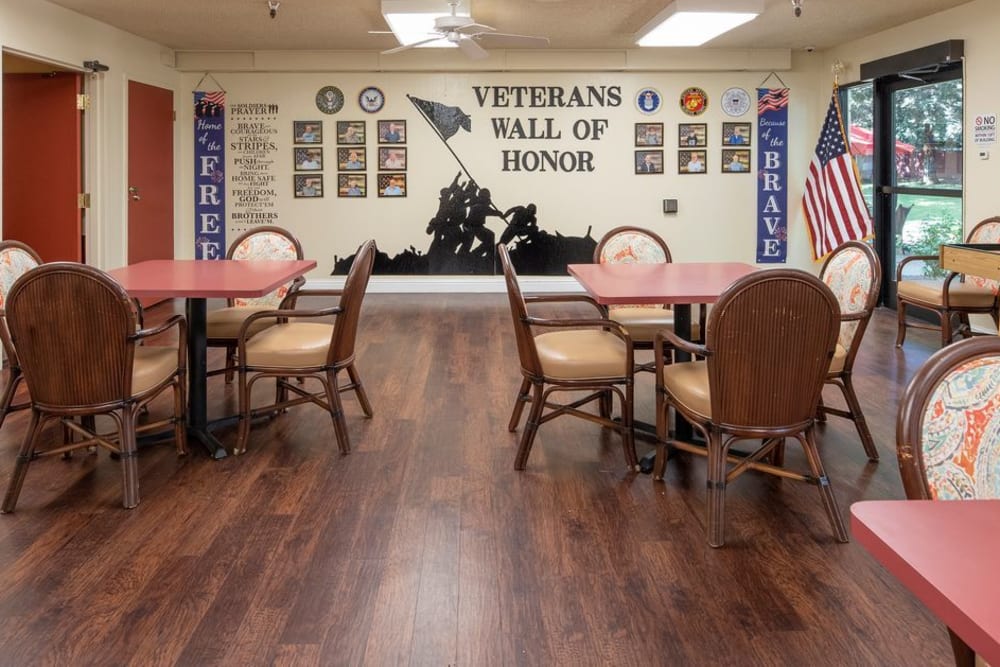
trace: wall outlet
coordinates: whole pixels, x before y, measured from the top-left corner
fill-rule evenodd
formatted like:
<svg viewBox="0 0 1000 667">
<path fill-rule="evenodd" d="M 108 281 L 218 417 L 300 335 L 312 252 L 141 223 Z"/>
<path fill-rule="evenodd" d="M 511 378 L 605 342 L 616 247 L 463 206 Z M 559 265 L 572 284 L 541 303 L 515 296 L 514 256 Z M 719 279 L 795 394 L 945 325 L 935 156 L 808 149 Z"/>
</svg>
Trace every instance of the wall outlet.
<svg viewBox="0 0 1000 667">
<path fill-rule="evenodd" d="M 677 213 L 678 209 L 678 200 L 674 199 L 663 199 L 663 213 Z"/>
</svg>

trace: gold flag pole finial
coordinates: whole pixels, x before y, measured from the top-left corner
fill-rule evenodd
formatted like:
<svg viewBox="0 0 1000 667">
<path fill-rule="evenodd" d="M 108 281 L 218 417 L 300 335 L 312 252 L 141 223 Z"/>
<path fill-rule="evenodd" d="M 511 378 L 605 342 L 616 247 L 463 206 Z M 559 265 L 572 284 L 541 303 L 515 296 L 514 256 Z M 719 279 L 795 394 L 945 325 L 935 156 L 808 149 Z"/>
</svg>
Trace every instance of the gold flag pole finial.
<svg viewBox="0 0 1000 667">
<path fill-rule="evenodd" d="M 840 59 L 836 59 L 831 67 L 834 79 L 834 84 L 839 86 L 839 78 L 840 74 L 844 72 L 846 68 L 844 64 Z"/>
</svg>

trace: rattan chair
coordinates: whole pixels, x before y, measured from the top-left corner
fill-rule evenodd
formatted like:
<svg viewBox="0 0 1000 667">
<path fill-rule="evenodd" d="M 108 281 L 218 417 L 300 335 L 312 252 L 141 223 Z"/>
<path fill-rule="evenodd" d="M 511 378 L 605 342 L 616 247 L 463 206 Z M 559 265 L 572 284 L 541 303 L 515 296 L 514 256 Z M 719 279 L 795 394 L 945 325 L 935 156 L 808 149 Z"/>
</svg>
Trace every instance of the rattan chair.
<svg viewBox="0 0 1000 667">
<path fill-rule="evenodd" d="M 254 313 L 245 320 L 239 332 L 237 363 L 239 390 L 240 419 L 235 454 L 245 453 L 252 419 L 307 402 L 319 405 L 330 413 L 340 451 L 346 455 L 351 449 L 340 393 L 354 391 L 366 417 L 372 417 L 373 411 L 355 365 L 355 345 L 361 307 L 375 260 L 376 248 L 374 241 L 367 241 L 357 251 L 342 290 L 298 289 L 286 298 L 281 309 Z M 251 394 L 254 382 L 267 377 L 277 378 L 277 391 L 275 404 L 263 408 L 251 409 Z M 300 310 L 296 308 L 298 299 L 305 297 L 332 297 L 338 297 L 336 305 L 320 309 Z M 288 382 L 291 377 L 302 379 L 314 378 L 322 384 L 322 391 L 312 392 L 303 385 Z M 281 321 L 255 334 L 257 320 Z M 349 382 L 339 385 L 338 375 L 345 371 Z M 311 320 L 334 317 L 334 323 Z"/>
<path fill-rule="evenodd" d="M 668 330 L 658 335 L 656 375 L 657 451 L 654 479 L 662 480 L 669 446 L 708 456 L 707 528 L 709 545 L 717 547 L 724 545 L 724 506 L 726 485 L 747 471 L 753 469 L 817 485 L 837 541 L 847 542 L 847 534 L 816 446 L 814 427 L 818 400 L 832 360 L 840 324 L 838 303 L 829 288 L 819 279 L 803 271 L 780 269 L 756 272 L 735 281 L 719 298 L 708 319 L 705 345 L 689 343 Z M 802 475 L 762 460 L 786 438 L 796 438 L 804 449 L 811 472 Z M 705 445 L 668 439 L 667 425 L 670 407 L 684 416 L 705 439 Z M 706 360 L 665 364 L 662 340 Z M 745 458 L 729 454 L 731 445 L 737 440 L 763 440 L 763 444 Z"/>
<path fill-rule="evenodd" d="M 923 364 L 907 386 L 900 400 L 897 422 L 897 456 L 906 498 L 920 500 L 943 500 L 1000 499 L 1000 403 L 996 398 L 1000 393 L 1000 337 L 989 336 L 963 340 L 937 351 Z M 962 639 L 949 630 L 957 665 L 976 664 L 974 652 Z"/>
<path fill-rule="evenodd" d="M 965 336 L 972 336 L 969 318 L 969 314 L 987 314 L 993 319 L 994 325 L 1000 324 L 1000 314 L 998 314 L 997 281 L 980 277 L 949 272 L 943 280 L 903 278 L 903 273 L 907 266 L 914 262 L 940 262 L 939 255 L 914 255 L 903 259 L 897 266 L 896 274 L 897 288 L 897 312 L 898 326 L 896 346 L 901 347 L 904 341 L 907 326 L 926 329 L 940 330 L 942 345 L 950 345 L 956 333 Z M 992 217 L 978 223 L 968 234 L 966 243 L 1000 243 L 1000 217 Z M 940 322 L 939 327 L 906 319 L 906 311 L 911 305 L 935 313 Z M 955 318 L 959 319 L 957 329 L 952 325 Z"/>
<path fill-rule="evenodd" d="M 826 382 L 839 388 L 847 406 L 846 410 L 830 407 L 821 401 L 818 417 L 823 419 L 827 413 L 850 419 L 854 422 L 865 451 L 870 461 L 877 461 L 879 457 L 878 451 L 868 427 L 852 381 L 854 362 L 873 311 L 876 305 L 881 285 L 881 266 L 877 256 L 868 244 L 852 241 L 841 246 L 827 258 L 820 272 L 820 278 L 833 292 L 840 306 L 840 330 L 835 351 Z"/>
<path fill-rule="evenodd" d="M 671 253 L 665 241 L 656 232 L 635 226 L 622 226 L 611 230 L 603 236 L 596 246 L 593 257 L 593 263 L 672 263 Z M 664 328 L 674 328 L 674 311 L 663 304 L 608 305 L 607 317 L 623 325 L 631 337 L 634 349 L 651 350 L 656 334 Z M 705 325 L 706 309 L 703 304 L 699 309 L 699 322 L 692 324 L 692 337 L 698 341 Z M 636 370 L 654 371 L 653 363 L 637 365 Z"/>
<path fill-rule="evenodd" d="M 516 431 L 525 405 L 531 405 L 515 461 L 515 469 L 524 470 L 539 426 L 561 415 L 573 415 L 618 430 L 621 435 L 628 470 L 636 470 L 638 466 L 632 430 L 634 357 L 630 336 L 621 325 L 604 317 L 588 319 L 546 319 L 529 315 L 527 304 L 585 302 L 591 304 L 601 316 L 604 312 L 589 296 L 580 294 L 542 295 L 523 296 L 506 246 L 500 243 L 497 248 L 506 281 L 521 369 L 522 379 L 508 427 L 511 432 Z M 621 421 L 614 421 L 609 416 L 610 410 L 602 407 L 597 415 L 579 409 L 593 401 L 600 405 L 610 395 L 618 396 L 621 409 Z M 555 392 L 588 392 L 585 396 L 567 403 L 557 403 L 551 398 Z"/>
<path fill-rule="evenodd" d="M 153 329 L 138 329 L 134 302 L 115 280 L 96 268 L 76 263 L 58 262 L 42 265 L 26 273 L 11 288 L 6 305 L 7 323 L 31 397 L 31 417 L 2 506 L 2 512 L 13 512 L 30 462 L 39 457 L 65 453 L 82 447 L 101 446 L 120 456 L 123 472 L 123 505 L 129 509 L 139 504 L 136 432 L 172 426 L 178 454 L 186 453 L 185 419 L 186 321 L 178 314 Z M 39 451 L 38 444 L 45 423 L 58 418 L 64 427 L 85 439 Z M 137 418 L 141 409 L 166 390 L 173 390 L 173 410 L 169 417 L 137 427 Z M 114 436 L 102 435 L 89 428 L 95 415 L 111 416 L 116 432 Z M 167 345 L 139 345 L 141 341 L 174 329 L 178 341 Z M 72 420 L 81 417 L 82 426 Z"/>
<path fill-rule="evenodd" d="M 7 378 L 0 401 L 0 428 L 10 412 L 30 408 L 30 401 L 14 404 L 14 398 L 17 390 L 23 379 L 17 355 L 6 324 L 5 309 L 9 292 L 16 280 L 28 271 L 42 264 L 40 256 L 29 246 L 19 241 L 7 240 L 0 243 L 0 339 L 8 366 Z"/>
<path fill-rule="evenodd" d="M 225 347 L 225 367 L 207 372 L 209 376 L 225 373 L 225 381 L 231 384 L 236 366 L 237 338 L 244 320 L 251 314 L 279 308 L 282 301 L 288 294 L 304 284 L 304 278 L 300 277 L 263 297 L 228 299 L 226 307 L 208 312 L 206 317 L 207 347 Z M 303 251 L 300 243 L 289 231 L 276 226 L 260 226 L 246 232 L 233 241 L 227 252 L 227 260 L 254 260 L 303 259 Z M 251 336 L 274 324 L 274 320 L 259 318 L 248 332 Z"/>
</svg>

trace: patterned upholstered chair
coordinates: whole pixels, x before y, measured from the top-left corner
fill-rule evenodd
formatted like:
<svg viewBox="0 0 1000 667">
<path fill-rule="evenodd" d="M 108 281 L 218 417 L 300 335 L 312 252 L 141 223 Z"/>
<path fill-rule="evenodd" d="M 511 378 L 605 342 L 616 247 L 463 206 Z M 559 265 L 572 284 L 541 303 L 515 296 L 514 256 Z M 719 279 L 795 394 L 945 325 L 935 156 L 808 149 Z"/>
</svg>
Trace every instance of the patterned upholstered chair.
<svg viewBox="0 0 1000 667">
<path fill-rule="evenodd" d="M 841 322 L 837 344 L 826 382 L 836 386 L 841 390 L 847 406 L 846 411 L 820 404 L 819 418 L 831 413 L 854 421 L 866 453 L 871 461 L 878 461 L 879 455 L 868 427 L 852 382 L 853 364 L 879 295 L 881 284 L 881 266 L 877 256 L 870 246 L 864 243 L 853 241 L 844 244 L 828 257 L 821 270 L 820 277 L 831 289 L 840 304 Z"/>
<path fill-rule="evenodd" d="M 638 465 L 633 438 L 634 355 L 630 338 L 622 326 L 603 317 L 587 319 L 549 319 L 529 315 L 527 304 L 579 302 L 589 303 L 603 316 L 603 310 L 589 296 L 580 294 L 536 295 L 524 296 L 519 287 L 517 276 L 505 244 L 500 243 L 497 248 L 504 274 L 515 332 L 522 378 L 508 427 L 511 432 L 517 429 L 525 404 L 530 404 L 529 414 L 520 441 L 514 468 L 524 470 L 539 426 L 561 415 L 572 415 L 615 429 L 621 434 L 626 462 L 629 470 L 636 470 Z M 622 417 L 620 421 L 613 421 L 603 403 L 612 395 L 619 397 Z M 577 394 L 570 403 L 556 403 L 551 396 L 557 392 L 571 392 Z M 598 402 L 599 415 L 579 409 L 591 402 Z M 580 392 L 587 393 L 578 398 Z"/>
<path fill-rule="evenodd" d="M 10 337 L 5 315 L 7 297 L 14 282 L 26 272 L 42 263 L 40 256 L 30 247 L 18 241 L 9 240 L 0 243 L 0 336 L 9 371 L 0 402 L 0 428 L 9 412 L 30 408 L 30 402 L 14 404 L 13 400 L 17 389 L 23 380 L 23 376 L 15 349 Z"/>
<path fill-rule="evenodd" d="M 1000 499 L 1000 337 L 986 336 L 961 341 L 935 352 L 916 373 L 901 397 L 897 422 L 897 456 L 906 498 L 943 500 Z M 958 636 L 949 631 L 957 665 L 971 665 L 975 663 L 973 652 Z"/>
<path fill-rule="evenodd" d="M 42 265 L 26 273 L 11 287 L 6 306 L 7 322 L 31 396 L 31 416 L 2 506 L 2 512 L 13 512 L 30 464 L 38 458 L 98 445 L 120 456 L 123 474 L 123 507 L 134 508 L 139 502 L 136 433 L 171 426 L 179 455 L 186 453 L 185 399 L 186 355 L 186 323 L 184 317 L 176 314 L 154 329 L 138 329 L 134 302 L 115 280 L 95 267 L 69 262 L 55 262 Z M 173 394 L 171 415 L 139 426 L 137 422 L 142 407 L 169 390 Z M 84 438 L 39 450 L 45 425 L 54 420 L 62 421 L 63 427 Z M 96 415 L 109 416 L 115 435 L 97 432 L 92 426 Z M 140 345 L 141 341 L 169 331 L 174 342 L 166 345 Z"/>
<path fill-rule="evenodd" d="M 670 251 L 664 240 L 654 232 L 637 226 L 623 226 L 613 229 L 603 236 L 595 249 L 593 263 L 671 263 L 672 259 Z M 608 318 L 620 323 L 628 331 L 635 349 L 652 349 L 654 340 L 658 331 L 665 328 L 672 329 L 674 324 L 674 313 L 670 308 L 661 304 L 610 305 L 607 309 Z M 706 308 L 702 307 L 700 311 L 700 323 L 692 325 L 693 338 L 698 339 L 704 326 Z M 653 363 L 639 365 L 636 370 L 653 371 Z"/>
<path fill-rule="evenodd" d="M 1000 324 L 1000 314 L 998 314 L 997 281 L 971 275 L 965 276 L 951 271 L 943 280 L 915 279 L 902 277 L 906 268 L 912 262 L 940 261 L 938 255 L 916 255 L 905 258 L 898 264 L 896 272 L 898 329 L 896 346 L 900 347 L 904 342 L 907 326 L 921 328 L 940 329 L 942 345 L 951 343 L 956 332 L 953 322 L 956 317 L 959 323 L 957 333 L 967 336 L 972 335 L 969 320 L 969 314 L 989 314 L 996 325 Z M 991 217 L 979 223 L 969 232 L 966 243 L 1000 243 L 1000 217 Z M 906 310 L 908 306 L 914 306 L 934 312 L 940 320 L 939 327 L 906 320 Z"/>
<path fill-rule="evenodd" d="M 305 283 L 304 278 L 300 277 L 263 297 L 228 299 L 226 307 L 209 312 L 206 319 L 207 343 L 208 347 L 225 347 L 226 359 L 224 368 L 210 371 L 208 375 L 225 374 L 226 383 L 231 383 L 235 372 L 238 333 L 245 319 L 250 315 L 261 311 L 278 309 L 285 296 Z M 227 253 L 227 259 L 240 260 L 287 259 L 303 259 L 303 253 L 300 242 L 288 231 L 276 226 L 261 226 L 248 231 L 233 241 Z M 274 324 L 274 320 L 257 319 L 249 332 L 251 336 Z"/>
<path fill-rule="evenodd" d="M 837 540 L 846 543 L 848 537 L 813 434 L 818 401 L 830 368 L 840 327 L 839 305 L 828 287 L 815 276 L 800 270 L 778 269 L 755 272 L 734 282 L 720 297 L 709 316 L 704 345 L 692 344 L 667 329 L 656 337 L 705 360 L 665 364 L 663 345 L 656 344 L 657 453 L 653 479 L 662 480 L 669 446 L 708 457 L 707 533 L 710 547 L 724 545 L 724 506 L 726 485 L 751 469 L 816 485 Z M 786 438 L 795 438 L 804 449 L 810 472 L 801 474 L 763 461 Z M 669 438 L 667 426 L 670 408 L 686 418 L 703 437 L 705 445 Z M 761 440 L 763 444 L 743 458 L 729 453 L 733 442 Z"/>
</svg>

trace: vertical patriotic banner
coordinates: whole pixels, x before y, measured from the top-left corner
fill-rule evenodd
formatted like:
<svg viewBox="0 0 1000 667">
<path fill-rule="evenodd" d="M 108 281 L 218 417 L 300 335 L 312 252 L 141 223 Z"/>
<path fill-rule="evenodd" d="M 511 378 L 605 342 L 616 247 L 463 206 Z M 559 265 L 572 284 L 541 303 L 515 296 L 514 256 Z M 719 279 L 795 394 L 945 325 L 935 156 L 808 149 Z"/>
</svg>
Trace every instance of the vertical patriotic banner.
<svg viewBox="0 0 1000 667">
<path fill-rule="evenodd" d="M 767 89 L 759 88 L 758 92 L 758 127 L 759 147 L 758 152 L 757 240 L 756 263 L 784 263 L 787 258 L 787 168 L 788 110 L 789 88 Z"/>
<path fill-rule="evenodd" d="M 194 91 L 195 220 L 195 259 L 224 259 L 226 250 L 225 228 L 225 91 Z"/>
</svg>

